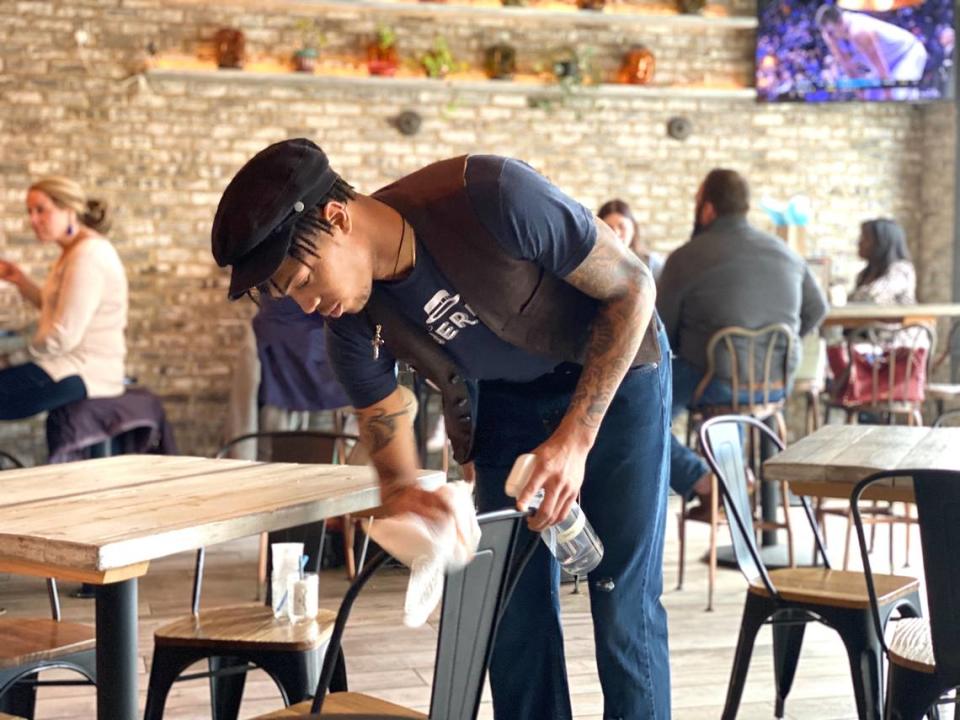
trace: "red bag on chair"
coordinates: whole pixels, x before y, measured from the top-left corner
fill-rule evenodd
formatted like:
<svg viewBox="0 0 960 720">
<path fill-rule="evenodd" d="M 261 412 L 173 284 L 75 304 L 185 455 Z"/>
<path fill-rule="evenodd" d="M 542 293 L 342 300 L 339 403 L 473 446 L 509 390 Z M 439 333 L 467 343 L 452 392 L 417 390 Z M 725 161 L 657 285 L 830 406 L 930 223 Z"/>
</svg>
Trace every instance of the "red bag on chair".
<svg viewBox="0 0 960 720">
<path fill-rule="evenodd" d="M 852 361 L 847 343 L 827 347 L 828 361 L 834 377 L 833 397 L 842 405 L 851 406 L 884 404 L 891 401 L 918 403 L 924 401 L 924 390 L 926 382 L 927 347 L 893 347 L 892 360 L 894 365 L 892 383 L 890 373 L 891 349 L 868 343 L 858 343 L 853 345 Z"/>
</svg>

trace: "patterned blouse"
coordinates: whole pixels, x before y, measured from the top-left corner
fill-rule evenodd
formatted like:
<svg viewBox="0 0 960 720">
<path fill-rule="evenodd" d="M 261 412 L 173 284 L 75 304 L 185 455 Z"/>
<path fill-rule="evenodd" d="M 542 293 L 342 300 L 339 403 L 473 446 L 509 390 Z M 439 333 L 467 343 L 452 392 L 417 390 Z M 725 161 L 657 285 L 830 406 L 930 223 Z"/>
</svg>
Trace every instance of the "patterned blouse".
<svg viewBox="0 0 960 720">
<path fill-rule="evenodd" d="M 855 289 L 848 298 L 848 302 L 858 302 L 878 304 L 916 304 L 916 278 L 914 266 L 909 260 L 898 260 L 890 265 L 886 274 L 866 284 Z"/>
</svg>

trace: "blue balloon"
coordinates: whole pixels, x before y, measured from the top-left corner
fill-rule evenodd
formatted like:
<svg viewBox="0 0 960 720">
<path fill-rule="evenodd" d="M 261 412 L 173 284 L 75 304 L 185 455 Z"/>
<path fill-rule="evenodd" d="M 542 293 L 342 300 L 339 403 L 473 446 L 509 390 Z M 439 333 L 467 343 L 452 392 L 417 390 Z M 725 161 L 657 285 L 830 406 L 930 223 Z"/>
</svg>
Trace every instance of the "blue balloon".
<svg viewBox="0 0 960 720">
<path fill-rule="evenodd" d="M 789 224 L 799 226 L 804 226 L 809 222 L 811 206 L 809 197 L 802 195 L 796 195 L 791 198 L 787 206 L 785 214 Z"/>
<path fill-rule="evenodd" d="M 786 208 L 782 202 L 766 198 L 760 200 L 760 207 L 771 219 L 776 226 L 783 226 L 789 224 L 785 213 Z"/>
</svg>

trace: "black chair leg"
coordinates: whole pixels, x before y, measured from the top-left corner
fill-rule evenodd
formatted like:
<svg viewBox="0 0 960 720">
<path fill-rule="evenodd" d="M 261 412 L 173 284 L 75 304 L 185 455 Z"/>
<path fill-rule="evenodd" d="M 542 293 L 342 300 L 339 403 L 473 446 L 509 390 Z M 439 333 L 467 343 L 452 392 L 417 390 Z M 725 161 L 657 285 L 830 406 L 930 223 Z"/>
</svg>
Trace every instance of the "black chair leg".
<svg viewBox="0 0 960 720">
<path fill-rule="evenodd" d="M 933 674 L 915 672 L 905 668 L 891 664 L 888 674 L 887 704 L 884 717 L 888 720 L 921 720 L 938 699 L 943 689 Z"/>
<path fill-rule="evenodd" d="M 173 684 L 182 672 L 190 665 L 204 658 L 205 653 L 188 648 L 182 648 L 159 646 L 155 645 L 154 654 L 149 681 L 144 720 L 162 720 L 166 699 Z"/>
<path fill-rule="evenodd" d="M 329 689 L 330 692 L 348 692 L 347 676 L 344 655 L 341 647 L 338 653 Z M 957 719 L 960 720 L 960 715 Z"/>
<path fill-rule="evenodd" d="M 34 718 L 36 699 L 36 687 L 33 683 L 38 677 L 37 672 L 20 678 L 20 681 L 10 687 L 0 698 L 0 712 L 30 720 Z M 4 685 L 0 681 L 0 686 Z"/>
<path fill-rule="evenodd" d="M 254 662 L 272 677 L 283 695 L 285 705 L 294 704 L 313 697 L 319 679 L 321 652 L 312 650 L 295 653 L 293 652 L 259 655 L 252 658 Z"/>
<path fill-rule="evenodd" d="M 748 593 L 744 609 L 734 661 L 731 673 L 725 705 L 722 716 L 722 720 L 734 720 L 737 714 L 757 633 L 764 622 L 775 610 L 774 604 L 765 598 Z"/>
<path fill-rule="evenodd" d="M 859 719 L 864 720 L 881 720 L 883 704 L 882 695 L 882 650 L 874 628 L 873 621 L 869 610 L 861 611 L 846 611 L 827 620 L 839 633 L 846 649 L 852 677 Z"/>
<path fill-rule="evenodd" d="M 214 656 L 208 658 L 208 666 L 212 674 L 210 678 L 211 712 L 212 720 L 237 720 L 242 699 L 246 676 L 246 672 L 238 672 L 221 675 L 215 674 L 219 671 L 237 667 L 245 667 L 249 664 L 243 659 L 235 657 L 226 657 Z"/>
<path fill-rule="evenodd" d="M 788 610 L 775 615 L 773 627 L 773 645 L 775 678 L 777 694 L 775 712 L 775 718 L 783 718 L 785 702 L 793 683 L 803 640 L 807 619 L 805 613 Z"/>
</svg>

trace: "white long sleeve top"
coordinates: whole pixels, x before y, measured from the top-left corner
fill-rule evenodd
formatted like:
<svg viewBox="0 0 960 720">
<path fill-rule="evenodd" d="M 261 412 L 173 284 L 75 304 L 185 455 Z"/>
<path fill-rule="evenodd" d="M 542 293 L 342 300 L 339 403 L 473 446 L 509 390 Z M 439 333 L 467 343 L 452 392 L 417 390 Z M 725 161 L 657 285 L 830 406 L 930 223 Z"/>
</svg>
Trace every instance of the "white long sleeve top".
<svg viewBox="0 0 960 720">
<path fill-rule="evenodd" d="M 88 397 L 113 397 L 123 393 L 124 365 L 126 351 L 125 334 L 128 305 L 128 287 L 124 268 L 113 245 L 103 237 L 90 237 L 78 241 L 61 254 L 45 281 L 41 291 L 41 314 L 36 333 L 31 342 L 30 351 L 35 362 L 56 381 L 72 375 L 79 375 L 84 382 Z"/>
</svg>

